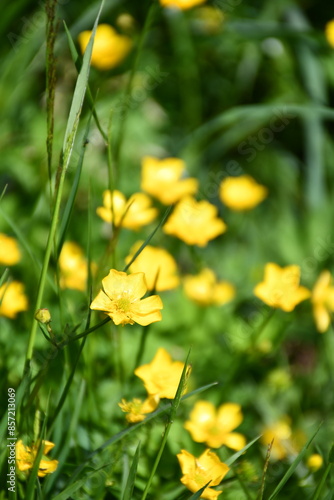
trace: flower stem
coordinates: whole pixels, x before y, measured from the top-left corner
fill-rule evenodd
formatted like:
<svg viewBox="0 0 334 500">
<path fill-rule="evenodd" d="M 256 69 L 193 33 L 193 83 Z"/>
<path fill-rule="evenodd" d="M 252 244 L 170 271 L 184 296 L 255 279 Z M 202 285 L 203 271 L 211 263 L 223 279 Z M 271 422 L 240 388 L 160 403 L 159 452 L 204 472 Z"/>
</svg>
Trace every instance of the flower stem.
<svg viewBox="0 0 334 500">
<path fill-rule="evenodd" d="M 190 351 L 189 351 L 182 373 L 175 397 L 172 402 L 171 409 L 168 418 L 168 422 L 166 426 L 161 444 L 157 455 L 147 483 L 144 491 L 141 500 L 145 500 L 147 496 L 149 490 L 154 476 L 159 463 L 167 441 L 168 435 L 172 425 L 185 388 L 188 376 L 189 371 L 188 358 L 189 360 Z"/>
</svg>

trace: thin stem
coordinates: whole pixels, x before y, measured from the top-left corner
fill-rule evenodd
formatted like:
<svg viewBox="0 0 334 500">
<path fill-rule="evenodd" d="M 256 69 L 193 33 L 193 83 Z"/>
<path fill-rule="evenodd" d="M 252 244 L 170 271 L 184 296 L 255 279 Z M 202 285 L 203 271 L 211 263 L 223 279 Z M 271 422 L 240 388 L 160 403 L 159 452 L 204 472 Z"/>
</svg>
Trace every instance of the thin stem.
<svg viewBox="0 0 334 500">
<path fill-rule="evenodd" d="M 189 352 L 186 361 L 184 365 L 182 373 L 175 397 L 172 402 L 171 409 L 168 418 L 168 422 L 166 426 L 162 441 L 157 455 L 146 486 L 142 496 L 142 500 L 145 500 L 146 498 L 162 455 L 167 441 L 168 435 L 172 425 L 179 405 L 181 401 L 183 391 L 186 385 L 187 380 L 189 372 L 188 359 L 189 359 L 190 351 Z"/>
</svg>

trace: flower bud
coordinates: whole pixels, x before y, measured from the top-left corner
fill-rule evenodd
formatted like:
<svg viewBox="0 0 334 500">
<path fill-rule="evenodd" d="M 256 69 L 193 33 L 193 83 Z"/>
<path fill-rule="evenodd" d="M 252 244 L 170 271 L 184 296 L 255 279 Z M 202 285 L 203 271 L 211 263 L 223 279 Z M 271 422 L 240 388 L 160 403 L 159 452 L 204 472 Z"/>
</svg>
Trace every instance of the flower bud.
<svg viewBox="0 0 334 500">
<path fill-rule="evenodd" d="M 51 322 L 51 316 L 50 311 L 46 308 L 41 308 L 43 309 L 38 309 L 35 314 L 35 319 L 39 322 L 45 324 L 47 324 Z"/>
</svg>

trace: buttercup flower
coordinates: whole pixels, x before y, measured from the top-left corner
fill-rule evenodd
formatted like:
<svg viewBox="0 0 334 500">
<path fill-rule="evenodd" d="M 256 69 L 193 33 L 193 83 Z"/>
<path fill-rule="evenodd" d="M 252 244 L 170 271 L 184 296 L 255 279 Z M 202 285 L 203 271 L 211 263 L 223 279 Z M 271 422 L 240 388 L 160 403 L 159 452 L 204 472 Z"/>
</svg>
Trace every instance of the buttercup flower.
<svg viewBox="0 0 334 500">
<path fill-rule="evenodd" d="M 140 366 L 134 372 L 136 376 L 143 380 L 146 389 L 149 395 L 157 395 L 161 398 L 174 399 L 179 384 L 184 366 L 184 363 L 179 361 L 173 361 L 169 353 L 163 348 L 159 348 L 154 358 L 151 363 Z"/>
<path fill-rule="evenodd" d="M 225 463 L 221 462 L 218 456 L 208 449 L 198 458 L 197 458 L 184 449 L 177 456 L 183 474 L 181 481 L 191 492 L 195 493 L 209 482 L 210 482 L 209 487 L 205 488 L 201 496 L 202 499 L 213 500 L 217 499 L 222 492 L 213 489 L 210 487 L 219 485 L 229 470 L 229 468 Z"/>
<path fill-rule="evenodd" d="M 329 271 L 325 269 L 320 275 L 314 287 L 312 292 L 312 296 L 313 312 L 317 329 L 320 333 L 324 333 L 329 327 L 331 320 L 330 312 L 334 312 L 334 287 L 332 284 L 332 277 Z"/>
<path fill-rule="evenodd" d="M 310 297 L 311 293 L 306 287 L 299 286 L 300 278 L 300 267 L 296 265 L 292 265 L 282 268 L 274 263 L 269 263 L 265 265 L 264 281 L 258 284 L 254 289 L 254 294 L 271 307 L 280 308 L 288 313 L 293 310 L 297 304 Z"/>
<path fill-rule="evenodd" d="M 124 399 L 121 400 L 121 403 L 117 403 L 123 412 L 127 413 L 126 420 L 130 423 L 135 423 L 140 422 L 144 420 L 147 414 L 152 413 L 157 407 L 159 403 L 160 399 L 158 395 L 154 395 L 148 397 L 144 402 L 140 399 L 136 398 L 129 402 Z"/>
<path fill-rule="evenodd" d="M 34 463 L 38 453 L 38 445 L 33 444 L 31 447 L 29 447 L 23 444 L 22 440 L 18 440 L 16 444 L 16 463 L 19 470 L 23 472 L 33 468 Z M 46 456 L 49 452 L 55 445 L 49 441 L 43 441 L 44 450 L 42 458 L 39 464 L 38 475 L 40 477 L 44 477 L 48 474 L 52 473 L 56 470 L 58 465 L 58 461 L 50 459 Z"/>
<path fill-rule="evenodd" d="M 115 67 L 120 64 L 130 51 L 132 44 L 131 39 L 126 36 L 118 34 L 113 27 L 107 24 L 102 24 L 97 27 L 93 47 L 91 61 L 91 65 L 100 70 L 108 70 Z M 78 39 L 82 54 L 84 52 L 88 44 L 92 31 L 84 31 L 79 34 Z"/>
<path fill-rule="evenodd" d="M 21 253 L 16 239 L 6 235 L 7 234 L 0 233 L 0 265 L 9 266 L 17 264 L 21 258 Z"/>
<path fill-rule="evenodd" d="M 183 281 L 185 294 L 192 300 L 201 305 L 205 306 L 213 304 L 218 305 L 222 305 L 232 300 L 235 295 L 235 289 L 233 285 L 225 281 L 218 282 L 215 275 L 212 270 L 205 268 L 197 275 L 193 276 L 189 275 L 185 276 Z"/>
<path fill-rule="evenodd" d="M 209 241 L 215 238 L 226 231 L 226 225 L 222 220 L 217 217 L 218 210 L 216 207 L 205 200 L 197 202 L 193 197 L 187 196 L 177 203 L 172 213 L 163 227 L 164 232 L 179 238 L 189 245 L 197 245 L 201 247 L 205 247 Z"/>
<path fill-rule="evenodd" d="M 318 470 L 322 467 L 323 463 L 323 459 L 321 455 L 319 454 L 313 454 L 308 458 L 307 463 L 307 467 L 313 472 L 317 471 Z"/>
<path fill-rule="evenodd" d="M 164 249 L 147 245 L 129 268 L 131 272 L 144 272 L 148 290 L 152 290 L 161 291 L 173 289 L 177 287 L 179 283 L 179 278 L 177 272 L 177 265 L 175 259 Z M 143 242 L 139 241 L 130 249 L 130 255 L 126 257 L 125 262 L 129 263 L 134 255 L 141 246 Z"/>
<path fill-rule="evenodd" d="M 240 405 L 233 403 L 228 403 L 222 404 L 217 410 L 211 402 L 205 401 L 198 401 L 190 414 L 190 420 L 186 421 L 184 426 L 190 433 L 194 441 L 204 443 L 208 446 L 214 448 L 218 448 L 224 445 L 235 450 L 241 450 L 246 444 L 246 439 L 242 434 L 231 431 L 240 425 L 243 419 Z"/>
<path fill-rule="evenodd" d="M 290 419 L 288 417 L 284 417 L 274 424 L 262 430 L 261 442 L 267 446 L 273 441 L 271 452 L 271 457 L 275 460 L 282 460 L 287 456 L 295 451 L 293 448 L 291 441 L 292 432 L 290 423 Z"/>
<path fill-rule="evenodd" d="M 206 0 L 160 0 L 160 4 L 165 7 L 167 7 L 178 8 L 182 10 L 186 10 L 198 5 L 205 3 Z"/>
<path fill-rule="evenodd" d="M 0 316 L 5 316 L 11 319 L 16 318 L 17 314 L 28 309 L 28 300 L 24 292 L 24 286 L 21 282 L 13 281 L 8 283 L 3 284 L 0 288 Z"/>
<path fill-rule="evenodd" d="M 97 296 L 90 305 L 90 309 L 102 311 L 110 317 L 116 325 L 134 324 L 135 322 L 143 326 L 162 320 L 160 309 L 164 307 L 161 300 L 157 295 L 151 296 L 141 300 L 147 291 L 144 272 L 135 273 L 128 275 L 126 273 L 111 269 L 107 277 L 102 280 L 102 287 Z"/>
<path fill-rule="evenodd" d="M 244 175 L 237 177 L 228 177 L 223 180 L 220 185 L 220 197 L 222 202 L 229 208 L 236 211 L 243 211 L 252 209 L 264 200 L 267 196 L 268 192 L 267 188 L 259 184 L 249 175 Z"/>
<path fill-rule="evenodd" d="M 96 211 L 99 216 L 105 221 L 109 223 L 113 222 L 116 227 L 120 226 L 132 230 L 137 230 L 153 221 L 156 217 L 158 213 L 157 209 L 151 206 L 151 200 L 145 193 L 136 193 L 131 196 L 128 201 L 120 191 L 114 190 L 113 193 L 113 197 L 111 197 L 111 192 L 107 189 L 103 194 L 103 207 L 98 207 Z"/>
<path fill-rule="evenodd" d="M 326 24 L 325 29 L 325 35 L 329 44 L 334 48 L 334 19 L 333 19 Z"/>
<path fill-rule="evenodd" d="M 186 195 L 191 195 L 196 193 L 198 188 L 198 183 L 197 179 L 191 178 L 182 178 L 182 175 L 185 170 L 185 164 L 181 159 L 175 158 L 167 158 L 162 160 L 152 157 L 144 157 L 142 161 L 142 172 L 141 189 L 157 199 L 162 203 L 166 205 L 174 204 Z"/>
<path fill-rule="evenodd" d="M 60 284 L 61 288 L 75 289 L 81 291 L 85 291 L 88 276 L 87 261 L 80 246 L 73 242 L 64 242 L 59 258 L 60 276 Z"/>
</svg>

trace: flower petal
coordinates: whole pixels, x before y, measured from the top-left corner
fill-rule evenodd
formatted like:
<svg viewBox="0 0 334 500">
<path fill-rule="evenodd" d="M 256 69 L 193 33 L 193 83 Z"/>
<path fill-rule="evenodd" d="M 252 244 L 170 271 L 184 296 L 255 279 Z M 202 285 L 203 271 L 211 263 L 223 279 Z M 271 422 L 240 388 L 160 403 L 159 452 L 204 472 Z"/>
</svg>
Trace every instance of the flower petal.
<svg viewBox="0 0 334 500">
<path fill-rule="evenodd" d="M 221 428 L 227 433 L 234 429 L 240 425 L 243 419 L 243 415 L 242 414 L 240 405 L 235 403 L 225 403 L 219 407 L 217 419 Z"/>
<path fill-rule="evenodd" d="M 245 447 L 246 445 L 246 439 L 242 434 L 234 432 L 230 433 L 225 436 L 225 445 L 234 450 L 238 451 Z"/>
</svg>

